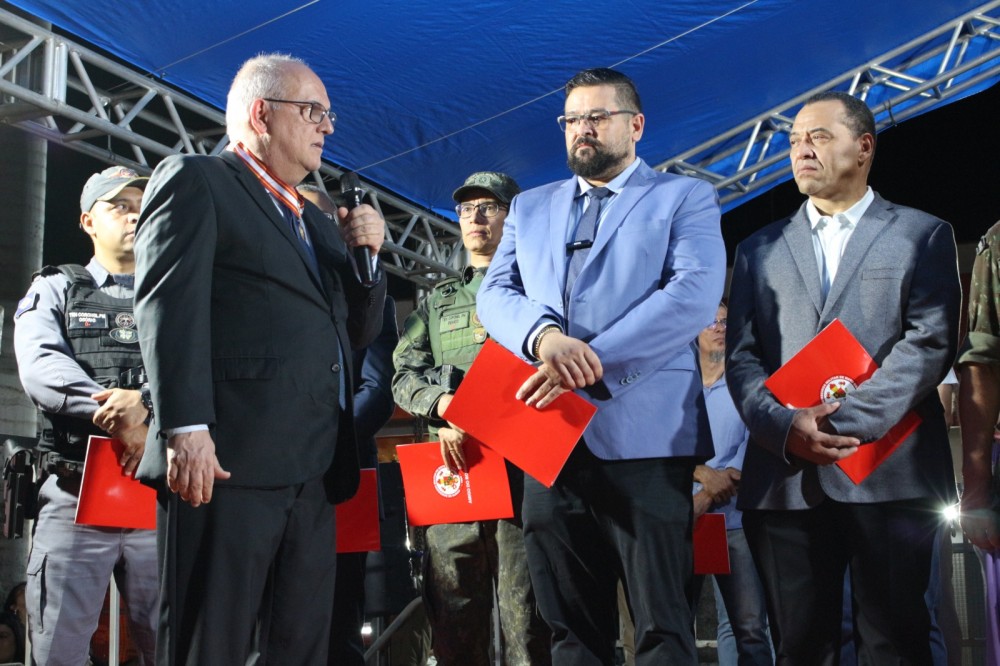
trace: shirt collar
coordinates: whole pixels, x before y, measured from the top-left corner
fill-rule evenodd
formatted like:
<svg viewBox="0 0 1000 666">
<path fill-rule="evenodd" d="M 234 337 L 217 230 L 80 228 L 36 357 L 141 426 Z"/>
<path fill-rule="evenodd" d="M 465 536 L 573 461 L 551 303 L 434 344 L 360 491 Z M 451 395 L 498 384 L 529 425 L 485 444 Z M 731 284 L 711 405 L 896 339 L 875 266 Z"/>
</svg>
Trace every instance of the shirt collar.
<svg viewBox="0 0 1000 666">
<path fill-rule="evenodd" d="M 636 171 L 641 161 L 637 156 L 636 159 L 624 170 L 604 186 L 614 194 L 619 194 L 632 174 Z M 578 186 L 578 196 L 582 195 L 595 187 L 580 176 L 577 176 Z"/>
<path fill-rule="evenodd" d="M 841 220 L 846 220 L 848 226 L 852 228 L 856 226 L 874 200 L 874 194 L 870 186 L 866 190 L 864 196 L 847 210 L 832 216 L 825 216 L 819 212 L 811 199 L 806 202 L 806 213 L 811 229 L 815 231 L 817 226 L 821 220 L 840 217 Z"/>
<path fill-rule="evenodd" d="M 92 257 L 86 268 L 94 278 L 98 286 L 101 287 L 106 286 L 110 279 L 113 283 L 110 272 L 101 265 L 95 257 Z"/>
</svg>

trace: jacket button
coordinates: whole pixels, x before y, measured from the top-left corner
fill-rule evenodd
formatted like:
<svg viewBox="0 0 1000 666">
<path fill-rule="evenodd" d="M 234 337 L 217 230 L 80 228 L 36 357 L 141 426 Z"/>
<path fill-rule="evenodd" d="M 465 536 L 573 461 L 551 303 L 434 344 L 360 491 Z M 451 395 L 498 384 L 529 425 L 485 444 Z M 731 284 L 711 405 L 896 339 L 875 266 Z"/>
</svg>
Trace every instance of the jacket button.
<svg viewBox="0 0 1000 666">
<path fill-rule="evenodd" d="M 338 363 L 334 363 L 331 367 L 331 371 L 335 373 L 340 372 L 342 366 Z"/>
</svg>

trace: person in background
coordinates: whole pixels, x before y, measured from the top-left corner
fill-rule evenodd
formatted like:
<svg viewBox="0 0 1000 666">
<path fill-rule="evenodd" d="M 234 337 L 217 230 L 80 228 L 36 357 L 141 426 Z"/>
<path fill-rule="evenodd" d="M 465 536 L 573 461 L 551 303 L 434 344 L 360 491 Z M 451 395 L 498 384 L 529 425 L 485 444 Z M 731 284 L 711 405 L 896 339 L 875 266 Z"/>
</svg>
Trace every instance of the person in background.
<svg viewBox="0 0 1000 666">
<path fill-rule="evenodd" d="M 721 512 L 725 516 L 731 574 L 712 576 L 718 617 L 718 655 L 720 666 L 772 666 L 774 660 L 767 620 L 766 605 L 763 586 L 756 570 L 742 526 L 742 513 L 735 507 L 749 433 L 736 410 L 728 391 L 725 375 L 725 341 L 728 307 L 720 303 L 714 320 L 697 337 L 702 380 L 716 454 L 707 462 L 696 467 L 694 473 L 694 519 L 707 512 Z"/>
<path fill-rule="evenodd" d="M 508 463 L 507 468 L 515 514 L 512 519 L 433 525 L 426 528 L 423 562 L 423 595 L 430 624 L 433 653 L 441 666 L 486 666 L 494 662 L 490 659 L 491 617 L 495 586 L 503 641 L 504 663 L 508 666 L 541 666 L 549 663 L 549 634 L 537 611 L 526 562 L 520 515 L 523 473 Z M 443 418 L 464 373 L 470 368 L 488 336 L 476 311 L 477 294 L 500 242 L 509 206 L 520 187 L 509 175 L 496 172 L 478 172 L 470 175 L 453 195 L 469 263 L 460 277 L 448 278 L 438 283 L 405 321 L 400 342 L 393 356 L 396 368 L 392 390 L 399 406 L 430 423 L 430 436 L 439 438 L 443 463 L 454 471 L 466 469 L 464 450 L 465 432 Z"/>
<path fill-rule="evenodd" d="M 996 437 L 996 429 L 1000 414 L 1000 222 L 988 229 L 979 243 L 972 273 L 968 306 L 969 332 L 958 361 L 960 372 L 959 410 L 963 455 L 963 491 L 961 501 L 961 525 L 966 537 L 978 549 L 985 574 L 987 601 L 986 663 L 1000 663 L 1000 512 L 1000 496 L 998 492 L 997 466 L 1000 452 Z"/>
<path fill-rule="evenodd" d="M 155 530 L 105 528 L 75 523 L 83 466 L 90 436 L 115 437 L 123 446 L 120 461 L 124 474 L 131 475 L 144 456 L 145 441 L 152 414 L 148 391 L 143 387 L 139 337 L 133 312 L 135 259 L 134 236 L 147 179 L 124 167 L 111 167 L 89 177 L 81 193 L 80 228 L 91 238 L 94 254 L 87 266 L 71 265 L 43 268 L 16 309 L 14 343 L 22 386 L 48 422 L 39 443 L 45 479 L 39 490 L 37 516 L 27 571 L 26 601 L 32 656 L 39 665 L 85 664 L 112 573 L 127 602 L 135 645 L 148 664 L 153 663 L 157 631 L 159 594 Z"/>
</svg>

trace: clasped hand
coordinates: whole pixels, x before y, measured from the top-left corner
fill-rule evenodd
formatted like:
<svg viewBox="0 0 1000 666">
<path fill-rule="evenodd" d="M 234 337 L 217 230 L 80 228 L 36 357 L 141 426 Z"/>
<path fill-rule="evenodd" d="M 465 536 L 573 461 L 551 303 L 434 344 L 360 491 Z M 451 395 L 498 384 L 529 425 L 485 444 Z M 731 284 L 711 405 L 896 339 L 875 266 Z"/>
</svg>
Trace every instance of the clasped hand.
<svg viewBox="0 0 1000 666">
<path fill-rule="evenodd" d="M 140 391 L 117 388 L 103 390 L 90 396 L 100 405 L 92 418 L 92 422 L 124 445 L 119 461 L 126 475 L 131 476 L 142 458 L 148 429 L 144 422 L 149 412 L 142 403 Z"/>
<path fill-rule="evenodd" d="M 840 402 L 835 402 L 796 410 L 786 441 L 786 450 L 788 454 L 818 465 L 829 465 L 854 454 L 861 443 L 858 438 L 832 434 L 828 416 L 840 408 Z"/>
<path fill-rule="evenodd" d="M 516 394 L 517 400 L 524 400 L 527 405 L 543 408 L 565 392 L 594 385 L 603 378 L 603 369 L 599 358 L 587 343 L 559 332 L 548 333 L 542 340 L 539 349 L 539 359 L 542 363 L 534 374 L 521 385 Z"/>
</svg>

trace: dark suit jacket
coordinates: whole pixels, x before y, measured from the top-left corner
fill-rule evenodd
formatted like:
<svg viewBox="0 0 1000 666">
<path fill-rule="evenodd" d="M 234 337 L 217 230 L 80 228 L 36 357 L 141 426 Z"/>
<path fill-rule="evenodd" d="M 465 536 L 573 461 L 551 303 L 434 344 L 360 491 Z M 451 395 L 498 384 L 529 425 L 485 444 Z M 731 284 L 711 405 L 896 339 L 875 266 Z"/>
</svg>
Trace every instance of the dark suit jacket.
<svg viewBox="0 0 1000 666">
<path fill-rule="evenodd" d="M 876 195 L 848 242 L 826 301 L 822 301 L 819 272 L 804 204 L 796 214 L 760 230 L 738 246 L 734 264 L 727 329 L 727 380 L 733 399 L 751 433 L 737 503 L 740 509 L 798 509 L 815 506 L 827 496 L 839 501 L 866 503 L 932 497 L 950 502 L 956 494 L 947 431 L 936 389 L 956 357 L 961 296 L 954 237 L 949 224 L 920 211 L 896 205 Z M 860 485 L 854 484 L 836 465 L 818 466 L 785 456 L 785 442 L 794 411 L 779 404 L 762 383 L 835 318 L 839 318 L 880 366 L 873 376 L 845 399 L 829 420 L 837 433 L 870 442 L 880 438 L 912 408 L 924 419 L 915 433 Z"/>
<path fill-rule="evenodd" d="M 386 280 L 370 290 L 360 285 L 348 260 L 347 249 L 334 225 L 310 203 L 304 216 L 318 259 L 318 273 L 260 182 L 233 152 L 217 156 L 170 156 L 157 167 L 146 190 L 136 238 L 136 316 L 157 419 L 137 475 L 147 480 L 163 480 L 166 470 L 164 429 L 208 423 L 220 462 L 233 476 L 219 485 L 270 487 L 299 483 L 326 472 L 328 492 L 336 502 L 354 494 L 358 479 L 358 462 L 352 415 L 351 347 L 366 346 L 379 331 Z M 346 388 L 345 409 L 339 406 L 341 381 Z"/>
</svg>

